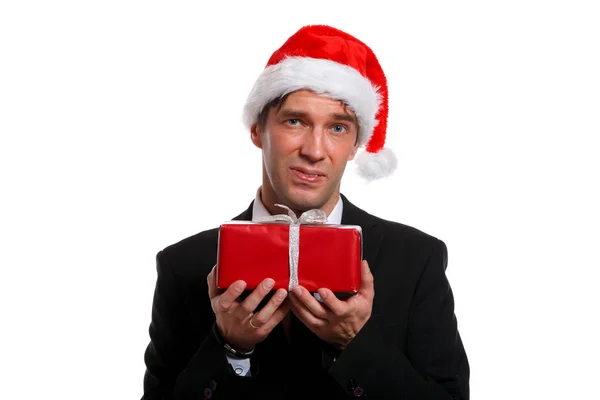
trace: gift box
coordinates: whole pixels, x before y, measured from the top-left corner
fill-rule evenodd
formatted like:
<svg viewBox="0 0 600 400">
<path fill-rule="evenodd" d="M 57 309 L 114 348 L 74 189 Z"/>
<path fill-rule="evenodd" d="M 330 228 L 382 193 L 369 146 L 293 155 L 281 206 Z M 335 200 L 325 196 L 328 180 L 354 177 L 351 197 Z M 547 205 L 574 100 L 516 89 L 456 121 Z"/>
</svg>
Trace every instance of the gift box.
<svg viewBox="0 0 600 400">
<path fill-rule="evenodd" d="M 314 293 L 318 288 L 327 288 L 338 294 L 354 294 L 360 289 L 360 265 L 362 258 L 362 231 L 360 226 L 348 225 L 307 224 L 272 222 L 231 221 L 221 225 L 219 231 L 217 265 L 217 287 L 225 289 L 236 280 L 244 280 L 247 284 L 246 289 L 254 289 L 263 279 L 270 278 L 275 280 L 274 289 L 283 288 L 289 291 L 299 284 Z"/>
</svg>

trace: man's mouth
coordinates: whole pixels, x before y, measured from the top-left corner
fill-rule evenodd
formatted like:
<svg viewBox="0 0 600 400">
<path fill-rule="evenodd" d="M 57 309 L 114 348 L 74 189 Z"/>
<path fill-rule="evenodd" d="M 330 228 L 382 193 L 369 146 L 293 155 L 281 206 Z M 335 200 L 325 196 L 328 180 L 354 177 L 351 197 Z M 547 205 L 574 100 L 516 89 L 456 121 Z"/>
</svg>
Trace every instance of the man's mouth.
<svg viewBox="0 0 600 400">
<path fill-rule="evenodd" d="M 311 182 L 316 182 L 326 177 L 326 174 L 318 170 L 309 169 L 296 167 L 292 167 L 291 169 L 294 175 L 295 176 L 302 181 Z"/>
</svg>

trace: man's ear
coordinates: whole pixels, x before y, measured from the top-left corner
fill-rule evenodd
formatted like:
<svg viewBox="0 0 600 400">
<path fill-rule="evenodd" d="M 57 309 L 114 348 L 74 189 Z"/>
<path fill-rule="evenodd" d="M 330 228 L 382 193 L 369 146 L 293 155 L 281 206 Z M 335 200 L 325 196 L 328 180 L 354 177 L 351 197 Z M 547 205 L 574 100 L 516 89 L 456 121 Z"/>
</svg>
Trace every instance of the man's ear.
<svg viewBox="0 0 600 400">
<path fill-rule="evenodd" d="M 250 133 L 251 139 L 254 145 L 259 148 L 262 148 L 261 134 L 257 123 L 256 123 L 251 126 Z"/>
<path fill-rule="evenodd" d="M 352 151 L 349 156 L 348 161 L 350 161 L 354 159 L 358 150 L 359 146 L 359 145 L 357 142 L 354 146 Z"/>
</svg>

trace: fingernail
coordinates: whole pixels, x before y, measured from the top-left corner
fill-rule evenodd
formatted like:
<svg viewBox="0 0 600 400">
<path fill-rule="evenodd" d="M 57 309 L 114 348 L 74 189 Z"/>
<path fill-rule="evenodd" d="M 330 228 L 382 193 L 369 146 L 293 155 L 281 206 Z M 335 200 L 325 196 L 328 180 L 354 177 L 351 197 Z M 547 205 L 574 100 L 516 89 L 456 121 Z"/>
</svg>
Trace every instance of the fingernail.
<svg viewBox="0 0 600 400">
<path fill-rule="evenodd" d="M 318 290 L 319 296 L 323 299 L 325 299 L 326 298 L 328 294 L 326 290 L 322 289 L 320 289 Z"/>
<path fill-rule="evenodd" d="M 293 293 L 297 296 L 301 296 L 302 294 L 302 289 L 299 287 L 297 287 L 293 289 Z"/>
<path fill-rule="evenodd" d="M 238 282 L 235 287 L 238 291 L 242 291 L 245 287 L 246 286 L 245 282 Z"/>
<path fill-rule="evenodd" d="M 277 299 L 279 300 L 283 300 L 286 296 L 287 292 L 284 290 L 279 290 L 276 294 Z"/>
<path fill-rule="evenodd" d="M 270 278 L 269 278 L 265 280 L 264 285 L 265 289 L 270 290 L 274 285 L 274 280 Z"/>
</svg>

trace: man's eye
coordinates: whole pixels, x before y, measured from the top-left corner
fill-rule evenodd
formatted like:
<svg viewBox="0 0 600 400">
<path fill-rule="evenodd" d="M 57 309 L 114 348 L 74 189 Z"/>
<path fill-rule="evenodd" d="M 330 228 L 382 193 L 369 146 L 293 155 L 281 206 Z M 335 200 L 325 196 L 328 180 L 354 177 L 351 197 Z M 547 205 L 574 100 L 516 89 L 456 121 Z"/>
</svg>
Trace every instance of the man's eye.
<svg viewBox="0 0 600 400">
<path fill-rule="evenodd" d="M 295 119 L 290 119 L 287 121 L 289 125 L 295 126 L 299 125 L 300 121 L 301 120 Z"/>
<path fill-rule="evenodd" d="M 345 127 L 342 125 L 336 124 L 338 125 L 334 125 L 332 128 L 335 133 L 343 133 L 345 131 Z"/>
</svg>

